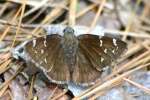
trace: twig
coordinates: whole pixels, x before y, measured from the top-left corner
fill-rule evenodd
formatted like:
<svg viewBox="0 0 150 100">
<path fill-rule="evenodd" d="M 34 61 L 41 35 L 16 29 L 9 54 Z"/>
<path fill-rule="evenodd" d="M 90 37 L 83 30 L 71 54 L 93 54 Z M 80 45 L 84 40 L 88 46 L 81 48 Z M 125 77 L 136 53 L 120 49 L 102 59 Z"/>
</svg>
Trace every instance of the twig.
<svg viewBox="0 0 150 100">
<path fill-rule="evenodd" d="M 78 100 L 83 99 L 90 96 L 91 95 L 99 91 L 105 89 L 103 88 L 108 88 L 108 86 L 110 86 L 117 81 L 121 80 L 125 77 L 134 72 L 142 68 L 146 67 L 150 65 L 150 63 L 146 63 L 148 64 L 142 65 L 136 68 L 124 73 L 124 74 L 118 76 L 104 83 L 98 87 L 97 87 L 89 92 L 83 95 L 84 94 L 81 94 L 73 99 L 74 100 Z"/>
<path fill-rule="evenodd" d="M 69 17 L 69 24 L 70 26 L 74 26 L 75 25 L 75 21 L 76 11 L 77 0 L 71 0 L 70 3 Z"/>
<path fill-rule="evenodd" d="M 150 89 L 143 86 L 137 83 L 126 78 L 124 78 L 122 79 L 137 87 L 147 93 L 150 94 Z"/>
<path fill-rule="evenodd" d="M 101 4 L 99 6 L 98 10 L 94 19 L 91 25 L 89 30 L 87 31 L 89 32 L 94 28 L 97 23 L 98 17 L 99 19 L 100 13 L 101 13 L 103 8 L 106 1 L 107 0 L 102 0 Z"/>
</svg>

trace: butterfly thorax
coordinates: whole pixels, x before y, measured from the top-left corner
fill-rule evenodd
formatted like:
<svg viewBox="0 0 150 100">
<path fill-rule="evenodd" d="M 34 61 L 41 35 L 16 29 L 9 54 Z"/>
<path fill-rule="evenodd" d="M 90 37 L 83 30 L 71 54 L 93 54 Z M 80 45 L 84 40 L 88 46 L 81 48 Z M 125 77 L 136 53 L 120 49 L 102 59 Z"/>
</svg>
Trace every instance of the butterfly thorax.
<svg viewBox="0 0 150 100">
<path fill-rule="evenodd" d="M 74 30 L 73 32 L 72 29 L 69 28 L 69 29 L 64 30 L 64 35 L 61 42 L 64 53 L 64 60 L 68 66 L 71 70 L 70 69 L 70 73 L 71 75 L 74 69 L 74 67 L 76 63 L 76 54 L 78 47 L 78 40 L 74 34 Z"/>
</svg>

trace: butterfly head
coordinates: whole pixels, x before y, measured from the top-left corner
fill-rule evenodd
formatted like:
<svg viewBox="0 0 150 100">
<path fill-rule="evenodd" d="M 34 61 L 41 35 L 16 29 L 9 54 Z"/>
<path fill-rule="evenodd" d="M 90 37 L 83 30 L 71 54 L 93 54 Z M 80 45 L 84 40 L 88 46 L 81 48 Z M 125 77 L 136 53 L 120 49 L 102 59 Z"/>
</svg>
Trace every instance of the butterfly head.
<svg viewBox="0 0 150 100">
<path fill-rule="evenodd" d="M 63 31 L 63 32 L 65 36 L 68 35 L 74 35 L 74 29 L 70 27 L 66 27 Z"/>
<path fill-rule="evenodd" d="M 21 59 L 19 58 L 26 60 L 24 61 L 28 61 L 28 56 L 25 49 L 25 45 L 29 42 L 27 41 L 26 41 L 22 43 L 16 47 L 11 49 L 10 52 L 11 52 L 13 57 L 16 59 Z"/>
</svg>

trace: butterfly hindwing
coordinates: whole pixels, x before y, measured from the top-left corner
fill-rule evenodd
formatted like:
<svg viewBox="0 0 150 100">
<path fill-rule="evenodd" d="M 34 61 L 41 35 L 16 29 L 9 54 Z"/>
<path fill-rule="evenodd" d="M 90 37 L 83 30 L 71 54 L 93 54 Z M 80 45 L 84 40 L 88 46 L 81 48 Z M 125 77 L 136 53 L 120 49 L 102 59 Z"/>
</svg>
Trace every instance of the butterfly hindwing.
<svg viewBox="0 0 150 100">
<path fill-rule="evenodd" d="M 94 84 L 96 80 L 100 77 L 101 73 L 101 72 L 95 69 L 91 63 L 89 57 L 88 59 L 88 55 L 86 53 L 88 52 L 86 52 L 81 48 L 78 49 L 77 58 L 76 56 L 77 60 L 76 65 L 74 69 L 73 76 L 73 81 L 78 84 L 86 85 L 90 85 Z"/>
<path fill-rule="evenodd" d="M 60 46 L 59 49 L 56 50 L 57 54 L 56 53 L 54 60 L 55 58 L 53 66 L 52 67 L 52 68 L 47 71 L 47 75 L 51 78 L 53 78 L 51 79 L 55 82 L 64 83 L 68 83 L 70 80 L 70 76 L 69 69 L 67 65 L 64 60 L 64 53 L 62 48 Z"/>
</svg>

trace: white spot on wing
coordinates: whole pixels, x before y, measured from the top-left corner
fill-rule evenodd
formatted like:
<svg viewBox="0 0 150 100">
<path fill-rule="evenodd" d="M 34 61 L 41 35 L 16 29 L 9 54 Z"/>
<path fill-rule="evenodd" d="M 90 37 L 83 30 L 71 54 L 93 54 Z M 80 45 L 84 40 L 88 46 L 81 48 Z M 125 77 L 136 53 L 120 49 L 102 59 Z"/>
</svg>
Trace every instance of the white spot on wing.
<svg viewBox="0 0 150 100">
<path fill-rule="evenodd" d="M 104 52 L 107 53 L 107 49 L 104 49 Z"/>
<path fill-rule="evenodd" d="M 100 47 L 102 47 L 103 43 L 103 42 L 100 38 Z"/>
<path fill-rule="evenodd" d="M 44 63 L 42 62 L 44 61 L 40 61 L 40 64 Z"/>
<path fill-rule="evenodd" d="M 108 70 L 109 67 L 107 66 L 101 69 L 104 71 Z"/>
<path fill-rule="evenodd" d="M 112 53 L 115 54 L 115 50 L 112 50 Z"/>
<path fill-rule="evenodd" d="M 38 53 L 35 49 L 34 52 L 35 53 L 37 54 Z"/>
<path fill-rule="evenodd" d="M 44 46 L 47 47 L 46 40 L 44 40 Z"/>
<path fill-rule="evenodd" d="M 113 39 L 113 42 L 114 46 L 117 46 L 116 39 Z"/>
<path fill-rule="evenodd" d="M 52 64 L 51 68 L 46 72 L 51 72 L 51 70 L 52 70 L 54 66 Z"/>
<path fill-rule="evenodd" d="M 116 49 L 117 51 L 118 49 L 118 45 Z"/>
<path fill-rule="evenodd" d="M 45 58 L 44 60 L 47 65 L 47 59 Z"/>
<path fill-rule="evenodd" d="M 104 60 L 103 56 L 102 58 L 101 56 L 101 62 L 105 61 Z"/>
<path fill-rule="evenodd" d="M 42 50 L 41 48 L 41 54 L 45 53 L 44 52 L 43 48 Z"/>
<path fill-rule="evenodd" d="M 46 38 L 48 37 L 44 36 L 44 40 L 45 38 L 44 42 L 44 46 L 47 47 L 46 40 Z"/>
<path fill-rule="evenodd" d="M 36 39 L 33 39 L 32 43 L 33 41 L 33 47 L 37 46 L 36 45 Z"/>
</svg>

